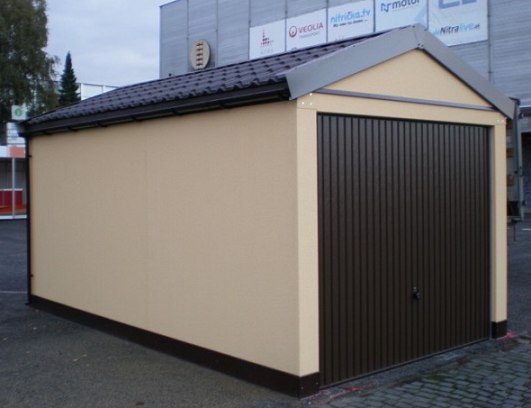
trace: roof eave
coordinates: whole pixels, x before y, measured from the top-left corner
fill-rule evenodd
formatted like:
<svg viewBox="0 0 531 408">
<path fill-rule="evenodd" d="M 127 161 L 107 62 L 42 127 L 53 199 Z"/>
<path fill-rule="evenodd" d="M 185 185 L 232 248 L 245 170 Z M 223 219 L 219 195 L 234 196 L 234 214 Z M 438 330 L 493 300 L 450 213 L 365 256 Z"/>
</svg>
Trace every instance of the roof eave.
<svg viewBox="0 0 531 408">
<path fill-rule="evenodd" d="M 423 27 L 413 26 L 416 30 L 419 38 L 419 48 L 423 50 L 471 88 L 499 111 L 509 118 L 514 119 L 516 107 L 516 102 L 501 92 L 498 88 L 469 65 L 454 52 L 440 41 Z"/>
<path fill-rule="evenodd" d="M 21 123 L 19 134 L 24 138 L 42 135 L 48 135 L 61 132 L 72 131 L 96 127 L 104 127 L 115 124 L 139 121 L 171 116 L 179 116 L 192 113 L 212 110 L 232 108 L 234 107 L 289 99 L 289 91 L 285 80 L 280 82 L 221 93 L 206 95 L 199 97 L 176 100 L 136 107 L 71 118 L 59 119 L 31 125 L 27 122 Z"/>
</svg>

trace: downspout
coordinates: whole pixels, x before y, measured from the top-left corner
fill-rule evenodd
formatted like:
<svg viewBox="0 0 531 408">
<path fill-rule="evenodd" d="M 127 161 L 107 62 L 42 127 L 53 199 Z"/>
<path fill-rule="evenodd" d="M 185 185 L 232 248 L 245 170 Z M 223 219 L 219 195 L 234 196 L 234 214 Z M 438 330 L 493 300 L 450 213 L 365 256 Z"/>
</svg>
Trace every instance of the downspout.
<svg viewBox="0 0 531 408">
<path fill-rule="evenodd" d="M 32 301 L 32 276 L 31 259 L 32 261 L 31 252 L 31 199 L 30 176 L 30 160 L 31 156 L 30 151 L 30 140 L 31 140 L 28 136 L 26 139 L 26 194 L 27 224 L 26 232 L 27 238 L 26 248 L 27 252 L 27 300 L 26 304 L 27 306 L 31 305 Z"/>
</svg>

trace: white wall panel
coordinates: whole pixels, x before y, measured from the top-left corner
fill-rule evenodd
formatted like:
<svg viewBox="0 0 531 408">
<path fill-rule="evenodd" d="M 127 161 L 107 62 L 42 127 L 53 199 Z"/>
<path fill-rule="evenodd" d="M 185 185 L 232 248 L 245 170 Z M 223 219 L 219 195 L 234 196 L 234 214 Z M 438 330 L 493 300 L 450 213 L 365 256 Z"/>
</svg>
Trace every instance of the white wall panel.
<svg viewBox="0 0 531 408">
<path fill-rule="evenodd" d="M 218 0 L 218 20 L 220 23 L 218 27 L 218 65 L 222 66 L 238 62 L 248 59 L 249 51 L 249 27 L 250 5 L 249 0 Z"/>
<path fill-rule="evenodd" d="M 164 78 L 170 75 L 178 75 L 187 72 L 188 66 L 188 51 L 187 40 L 188 32 L 187 28 L 188 24 L 188 2 L 185 0 L 181 0 L 162 6 L 161 10 L 160 25 L 160 77 Z"/>
</svg>

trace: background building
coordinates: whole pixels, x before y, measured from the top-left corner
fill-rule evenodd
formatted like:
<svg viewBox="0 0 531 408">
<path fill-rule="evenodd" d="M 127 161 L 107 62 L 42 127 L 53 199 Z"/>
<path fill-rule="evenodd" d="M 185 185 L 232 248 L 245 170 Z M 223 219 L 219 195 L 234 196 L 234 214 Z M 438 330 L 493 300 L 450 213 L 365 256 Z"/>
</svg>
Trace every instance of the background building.
<svg viewBox="0 0 531 408">
<path fill-rule="evenodd" d="M 335 0 L 272 0 L 265 2 L 258 0 L 178 0 L 161 6 L 160 71 L 161 78 L 192 72 L 197 69 L 217 67 L 305 47 L 348 38 L 412 24 L 422 24 L 474 68 L 506 94 L 520 101 L 520 120 L 508 131 L 507 146 L 507 173 L 509 213 L 515 215 L 525 196 L 528 208 L 531 203 L 531 107 L 531 32 L 528 26 L 531 19 L 531 7 L 525 7 L 521 0 L 404 0 L 398 1 L 364 0 L 355 1 Z"/>
</svg>

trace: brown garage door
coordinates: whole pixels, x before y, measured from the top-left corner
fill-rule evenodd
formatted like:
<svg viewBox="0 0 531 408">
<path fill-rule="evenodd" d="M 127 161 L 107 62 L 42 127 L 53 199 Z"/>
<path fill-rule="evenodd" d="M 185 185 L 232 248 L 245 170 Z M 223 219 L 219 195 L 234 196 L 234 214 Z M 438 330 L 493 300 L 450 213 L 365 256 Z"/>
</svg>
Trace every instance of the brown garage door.
<svg viewBox="0 0 531 408">
<path fill-rule="evenodd" d="M 489 206 L 488 129 L 484 127 L 396 120 L 320 115 L 318 119 L 319 156 L 320 350 L 322 385 L 329 385 L 480 340 L 489 338 Z"/>
</svg>

